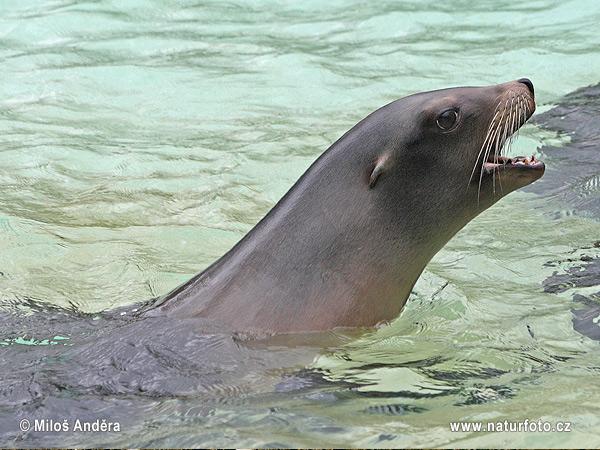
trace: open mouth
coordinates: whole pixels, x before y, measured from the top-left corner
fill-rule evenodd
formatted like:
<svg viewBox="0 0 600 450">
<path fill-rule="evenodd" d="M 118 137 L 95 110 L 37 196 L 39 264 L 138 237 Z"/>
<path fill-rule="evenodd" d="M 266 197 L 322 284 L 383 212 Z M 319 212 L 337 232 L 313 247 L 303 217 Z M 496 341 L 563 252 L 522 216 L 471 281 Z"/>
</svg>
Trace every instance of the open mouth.
<svg viewBox="0 0 600 450">
<path fill-rule="evenodd" d="M 522 174 L 531 173 L 532 180 L 540 177 L 545 168 L 544 163 L 538 160 L 534 156 L 528 157 L 519 156 L 510 158 L 502 155 L 511 145 L 519 130 L 527 121 L 535 110 L 535 105 L 532 88 L 527 92 L 523 89 L 518 88 L 515 90 L 511 89 L 499 100 L 490 123 L 473 171 L 472 178 L 476 171 L 477 163 L 481 164 L 480 184 L 483 176 L 492 176 L 508 170 L 517 171 Z"/>
<path fill-rule="evenodd" d="M 526 170 L 540 170 L 544 168 L 544 163 L 533 156 L 529 157 L 524 157 L 522 156 L 510 158 L 497 155 L 489 155 L 487 160 L 484 164 L 484 171 L 489 174 L 493 173 L 495 171 L 516 168 Z"/>
</svg>

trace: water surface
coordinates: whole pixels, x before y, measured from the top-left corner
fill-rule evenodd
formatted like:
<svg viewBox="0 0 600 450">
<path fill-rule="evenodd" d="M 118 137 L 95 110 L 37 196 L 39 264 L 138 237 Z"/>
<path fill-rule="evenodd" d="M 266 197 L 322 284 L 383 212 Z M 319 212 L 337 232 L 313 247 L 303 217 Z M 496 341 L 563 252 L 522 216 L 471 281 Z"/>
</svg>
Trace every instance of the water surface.
<svg viewBox="0 0 600 450">
<path fill-rule="evenodd" d="M 323 345 L 278 343 L 256 348 L 209 328 L 207 334 L 162 322 L 131 323 L 97 313 L 141 301 L 166 292 L 191 277 L 224 253 L 264 215 L 322 151 L 369 112 L 403 95 L 446 86 L 494 84 L 526 76 L 534 81 L 539 114 L 552 108 L 570 91 L 600 82 L 600 9 L 594 0 L 491 1 L 309 2 L 296 3 L 260 0 L 244 2 L 106 1 L 34 1 L 0 4 L 0 281 L 1 321 L 0 444 L 20 446 L 316 447 L 487 447 L 491 446 L 600 447 L 600 347 L 588 319 L 584 334 L 574 329 L 572 309 L 593 309 L 600 298 L 594 263 L 600 256 L 599 166 L 593 133 L 577 137 L 547 121 L 524 126 L 511 155 L 535 155 L 548 164 L 546 176 L 530 189 L 510 195 L 468 225 L 436 256 L 418 283 L 401 317 L 389 326 L 363 334 L 339 332 L 323 336 Z M 572 421 L 571 433 L 451 433 L 448 422 L 521 420 Z M 59 420 L 104 418 L 122 423 L 121 433 L 21 433 L 17 420 L 36 417 Z M 30 317 L 17 316 L 33 307 L 48 310 Z M 581 271 L 590 274 L 585 284 L 573 279 Z M 50 307 L 69 308 L 71 314 L 54 313 Z M 585 117 L 585 101 L 576 105 Z"/>
</svg>

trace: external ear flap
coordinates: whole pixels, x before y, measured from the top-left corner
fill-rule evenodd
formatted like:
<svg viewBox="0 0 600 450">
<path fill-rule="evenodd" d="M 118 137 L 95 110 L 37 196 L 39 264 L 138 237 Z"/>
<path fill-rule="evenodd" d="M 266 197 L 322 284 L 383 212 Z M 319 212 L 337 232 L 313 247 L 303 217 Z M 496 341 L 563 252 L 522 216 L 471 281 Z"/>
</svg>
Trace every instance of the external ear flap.
<svg viewBox="0 0 600 450">
<path fill-rule="evenodd" d="M 387 170 L 390 164 L 390 159 L 388 155 L 384 155 L 378 160 L 370 176 L 369 181 L 369 189 L 374 187 L 379 176 L 386 170 Z"/>
</svg>

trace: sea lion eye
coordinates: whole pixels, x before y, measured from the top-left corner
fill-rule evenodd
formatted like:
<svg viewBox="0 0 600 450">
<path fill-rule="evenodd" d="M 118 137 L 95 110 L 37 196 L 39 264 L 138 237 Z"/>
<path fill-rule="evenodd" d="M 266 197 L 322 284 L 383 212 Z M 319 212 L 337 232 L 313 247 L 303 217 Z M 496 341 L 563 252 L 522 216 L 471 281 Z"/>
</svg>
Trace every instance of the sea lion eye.
<svg viewBox="0 0 600 450">
<path fill-rule="evenodd" d="M 451 130 L 455 126 L 458 121 L 458 112 L 454 109 L 450 109 L 443 112 L 437 116 L 436 121 L 437 126 L 441 129 L 445 131 Z"/>
</svg>

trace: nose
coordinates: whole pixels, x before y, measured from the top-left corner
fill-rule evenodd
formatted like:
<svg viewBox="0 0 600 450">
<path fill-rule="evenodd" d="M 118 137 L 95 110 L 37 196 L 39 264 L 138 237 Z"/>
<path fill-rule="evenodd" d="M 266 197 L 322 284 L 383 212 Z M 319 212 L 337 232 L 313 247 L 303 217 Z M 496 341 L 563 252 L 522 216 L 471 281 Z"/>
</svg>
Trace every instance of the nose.
<svg viewBox="0 0 600 450">
<path fill-rule="evenodd" d="M 516 80 L 520 83 L 522 83 L 526 85 L 532 95 L 534 95 L 534 87 L 532 81 L 527 78 L 522 78 L 518 80 Z"/>
</svg>

